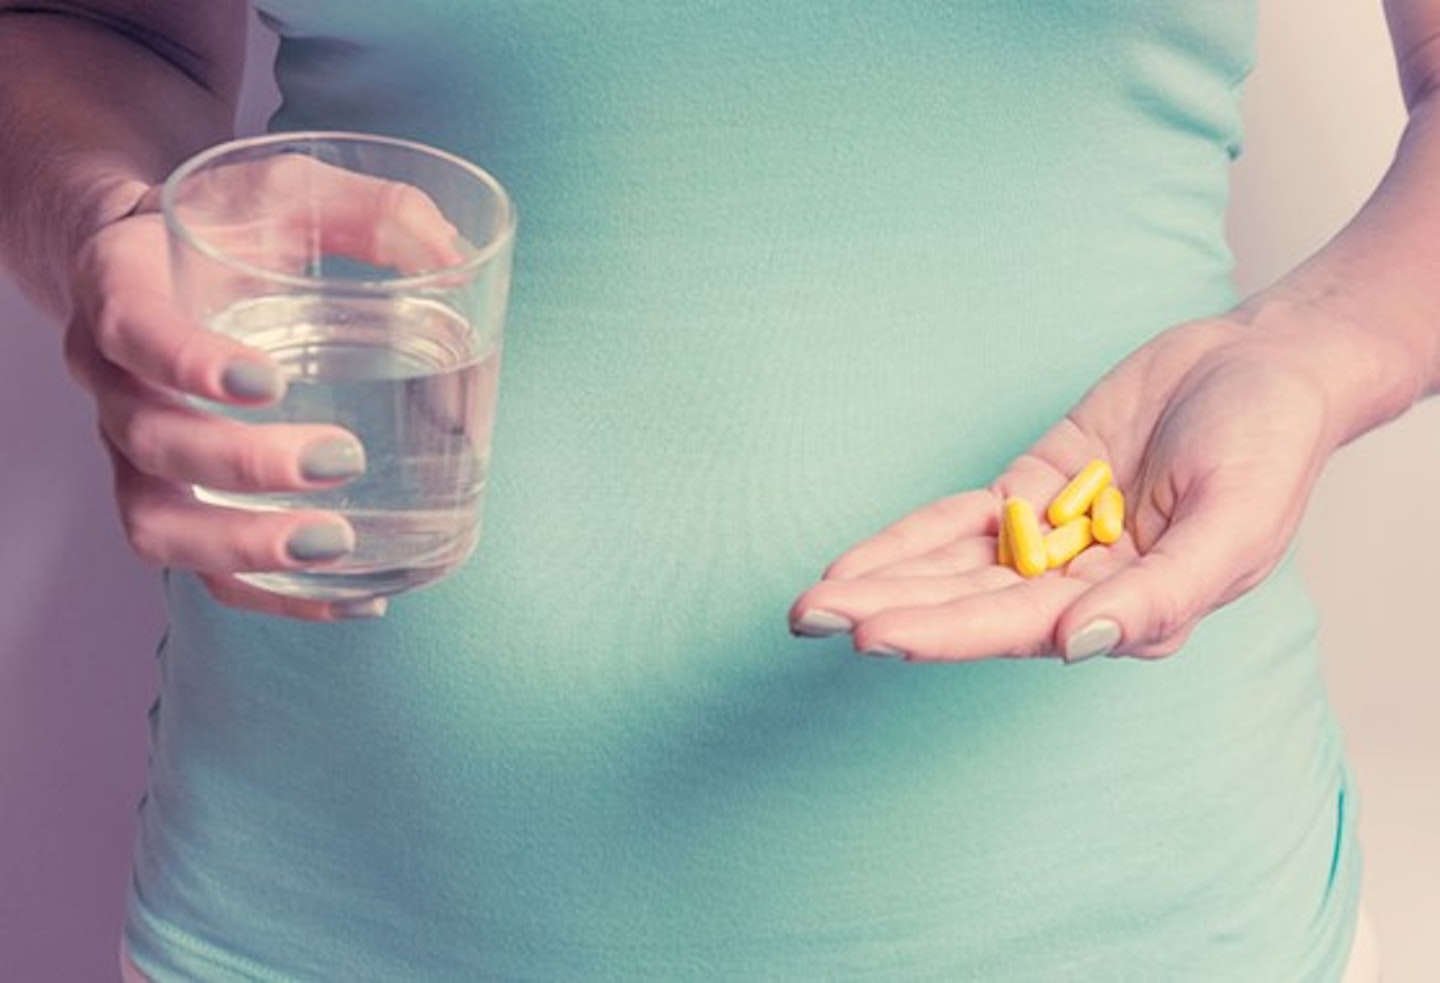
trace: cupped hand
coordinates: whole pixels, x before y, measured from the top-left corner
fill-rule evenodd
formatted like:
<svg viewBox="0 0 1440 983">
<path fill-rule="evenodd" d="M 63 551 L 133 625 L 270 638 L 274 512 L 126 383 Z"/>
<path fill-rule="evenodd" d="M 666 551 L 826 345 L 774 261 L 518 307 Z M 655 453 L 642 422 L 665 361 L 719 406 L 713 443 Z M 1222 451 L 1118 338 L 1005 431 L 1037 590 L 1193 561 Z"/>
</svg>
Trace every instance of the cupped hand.
<svg viewBox="0 0 1440 983">
<path fill-rule="evenodd" d="M 384 601 L 335 603 L 280 596 L 243 583 L 236 573 L 309 568 L 339 559 L 355 548 L 355 532 L 341 515 L 317 510 L 247 511 L 208 504 L 195 497 L 194 486 L 244 493 L 300 492 L 334 487 L 364 472 L 365 452 L 356 436 L 339 427 L 320 424 L 246 424 L 200 410 L 189 397 L 237 406 L 260 406 L 282 399 L 287 385 L 283 372 L 265 352 L 201 327 L 177 306 L 169 279 L 165 223 L 158 211 L 158 189 L 149 189 L 128 215 L 95 233 L 76 255 L 65 344 L 67 366 L 95 402 L 100 434 L 113 463 L 114 492 L 125 533 L 134 551 L 150 563 L 196 572 L 216 599 L 239 608 L 316 621 L 382 614 Z M 416 189 L 329 171 L 322 165 L 297 161 L 291 170 L 247 175 L 253 194 L 256 182 L 304 179 L 313 191 L 318 173 L 343 204 L 332 231 L 340 251 L 355 258 L 408 271 L 460 261 L 454 229 Z"/>
<path fill-rule="evenodd" d="M 1259 584 L 1283 557 L 1327 457 L 1339 441 L 1324 387 L 1295 346 L 1238 321 L 1210 320 L 1179 326 L 1159 336 L 1123 361 L 987 489 L 964 492 L 922 508 L 847 551 L 795 602 L 790 613 L 792 632 L 815 637 L 850 630 L 859 652 L 918 661 L 950 661 L 1059 655 L 1072 662 L 1103 653 L 1151 658 L 1175 653 L 1201 618 Z M 1127 502 L 1126 531 L 1116 544 L 1092 546 L 1063 567 L 1029 580 L 995 561 L 1001 503 L 1009 496 L 1025 497 L 1042 509 L 1076 472 L 1095 457 L 1109 461 Z"/>
</svg>

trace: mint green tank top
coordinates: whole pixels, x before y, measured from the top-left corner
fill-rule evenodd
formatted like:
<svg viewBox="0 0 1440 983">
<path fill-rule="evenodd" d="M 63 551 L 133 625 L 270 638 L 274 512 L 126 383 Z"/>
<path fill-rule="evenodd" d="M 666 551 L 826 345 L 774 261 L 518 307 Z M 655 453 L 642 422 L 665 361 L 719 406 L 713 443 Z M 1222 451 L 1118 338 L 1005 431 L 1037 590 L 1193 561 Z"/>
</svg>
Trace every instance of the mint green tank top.
<svg viewBox="0 0 1440 983">
<path fill-rule="evenodd" d="M 1336 979 L 1351 936 L 1358 880 L 1352 793 L 1320 674 L 1314 613 L 1292 567 L 1205 622 L 1182 653 L 1161 662 L 1016 660 L 925 667 L 854 657 L 846 639 L 794 640 L 786 608 L 840 550 L 927 501 L 990 481 L 1110 366 L 1157 331 L 1233 303 L 1222 216 L 1240 128 L 1236 93 L 1253 56 L 1251 0 L 1071 0 L 1061 3 L 816 0 L 524 0 L 264 0 L 261 11 L 281 33 L 279 129 L 338 128 L 391 133 L 452 149 L 491 170 L 513 191 L 521 217 L 485 531 L 474 559 L 451 580 L 398 599 L 379 622 L 312 626 L 222 609 L 187 575 L 167 578 L 170 615 L 126 936 L 138 963 L 155 981 L 663 980 L 1303 981 Z"/>
</svg>

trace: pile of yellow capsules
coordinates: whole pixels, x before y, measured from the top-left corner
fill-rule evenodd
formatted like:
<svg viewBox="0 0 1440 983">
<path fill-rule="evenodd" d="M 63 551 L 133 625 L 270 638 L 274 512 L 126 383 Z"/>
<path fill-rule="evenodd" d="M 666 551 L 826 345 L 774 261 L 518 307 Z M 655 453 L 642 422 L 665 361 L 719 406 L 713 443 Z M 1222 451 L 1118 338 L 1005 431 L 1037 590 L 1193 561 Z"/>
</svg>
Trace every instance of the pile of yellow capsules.
<svg viewBox="0 0 1440 983">
<path fill-rule="evenodd" d="M 1022 497 L 1010 497 L 1005 500 L 997 546 L 997 560 L 1002 565 L 1012 567 L 1024 577 L 1037 577 L 1049 570 L 1060 568 L 1094 543 L 1111 544 L 1121 538 L 1124 522 L 1124 497 L 1112 481 L 1112 471 L 1107 462 L 1097 459 L 1089 462 L 1049 503 L 1045 513 L 1051 529 L 1044 531 L 1032 503 Z"/>
</svg>

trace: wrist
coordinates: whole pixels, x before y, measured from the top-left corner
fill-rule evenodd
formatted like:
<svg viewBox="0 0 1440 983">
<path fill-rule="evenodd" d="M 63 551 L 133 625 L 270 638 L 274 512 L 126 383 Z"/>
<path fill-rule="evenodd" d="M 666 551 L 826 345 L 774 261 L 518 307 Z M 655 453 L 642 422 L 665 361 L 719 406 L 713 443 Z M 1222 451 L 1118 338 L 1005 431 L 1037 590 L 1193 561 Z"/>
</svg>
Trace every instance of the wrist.
<svg viewBox="0 0 1440 983">
<path fill-rule="evenodd" d="M 1342 307 L 1286 289 L 1282 283 L 1245 301 L 1227 318 L 1245 329 L 1248 342 L 1278 355 L 1285 363 L 1308 377 L 1325 399 L 1330 444 L 1340 446 L 1397 417 L 1430 392 L 1434 384 L 1434 347 L 1416 343 L 1425 339 L 1388 330 L 1390 324 L 1365 322 L 1346 313 Z"/>
<path fill-rule="evenodd" d="M 87 242 L 103 229 L 131 214 L 151 188 L 143 179 L 126 175 L 75 175 L 63 184 L 71 190 L 44 196 L 54 206 L 49 208 L 34 207 L 21 213 L 9 266 L 17 282 L 34 301 L 62 321 L 69 317 L 71 288 L 76 259 Z"/>
</svg>

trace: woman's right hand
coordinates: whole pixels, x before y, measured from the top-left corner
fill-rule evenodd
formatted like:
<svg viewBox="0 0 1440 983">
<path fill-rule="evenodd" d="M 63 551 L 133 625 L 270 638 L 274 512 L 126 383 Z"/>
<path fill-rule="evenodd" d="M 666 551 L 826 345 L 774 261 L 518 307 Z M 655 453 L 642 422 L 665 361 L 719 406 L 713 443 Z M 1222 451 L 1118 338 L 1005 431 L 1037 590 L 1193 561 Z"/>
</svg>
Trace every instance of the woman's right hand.
<svg viewBox="0 0 1440 983">
<path fill-rule="evenodd" d="M 205 504 L 194 495 L 192 485 L 249 493 L 317 490 L 343 483 L 365 470 L 364 448 L 352 433 L 330 425 L 248 425 L 196 409 L 187 396 L 240 406 L 260 406 L 283 397 L 286 379 L 267 354 L 197 325 L 175 306 L 170 289 L 165 230 L 156 188 L 148 190 L 131 213 L 96 232 L 77 255 L 72 282 L 72 314 L 66 331 L 65 356 L 71 373 L 95 400 L 100 434 L 114 465 L 114 491 L 126 536 L 137 554 L 150 563 L 196 572 L 217 599 L 233 607 L 318 621 L 380 615 L 384 600 L 345 604 L 282 597 L 238 581 L 237 572 L 298 569 L 338 559 L 354 549 L 355 532 L 341 516 L 323 511 L 250 512 Z"/>
<path fill-rule="evenodd" d="M 129 543 L 143 559 L 162 566 L 195 571 L 219 601 L 239 608 L 318 621 L 379 616 L 385 601 L 325 602 L 279 596 L 237 580 L 236 573 L 310 568 L 338 560 L 355 549 L 355 531 L 341 515 L 318 510 L 248 511 L 207 504 L 195 496 L 193 486 L 240 493 L 306 492 L 334 487 L 364 472 L 365 451 L 354 433 L 326 424 L 247 424 L 198 409 L 189 397 L 238 406 L 261 406 L 283 398 L 286 382 L 281 370 L 265 352 L 201 327 L 178 306 L 171 291 L 165 223 L 158 206 L 159 188 L 134 187 L 135 207 L 88 238 L 74 264 L 65 351 L 71 372 L 96 402 L 100 433 L 114 463 L 116 500 Z M 302 274 L 316 246 L 300 217 L 324 213 L 320 249 L 409 274 L 463 263 L 470 248 L 430 198 L 413 185 L 369 177 L 298 154 L 233 165 L 212 174 L 206 193 L 238 200 L 278 203 L 255 227 L 239 222 L 224 229 L 237 256 L 261 241 L 273 252 L 264 258 Z"/>
</svg>

